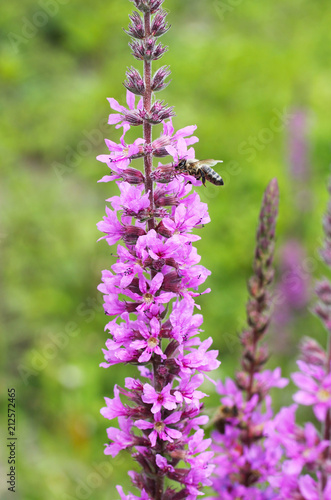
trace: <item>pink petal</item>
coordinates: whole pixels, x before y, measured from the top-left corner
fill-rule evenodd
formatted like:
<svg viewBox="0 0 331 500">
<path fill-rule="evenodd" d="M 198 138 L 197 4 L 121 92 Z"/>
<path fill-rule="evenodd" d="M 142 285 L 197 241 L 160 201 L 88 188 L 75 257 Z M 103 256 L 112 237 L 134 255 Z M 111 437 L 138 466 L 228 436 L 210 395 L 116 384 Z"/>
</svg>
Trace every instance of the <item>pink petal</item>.
<svg viewBox="0 0 331 500">
<path fill-rule="evenodd" d="M 118 101 L 113 98 L 107 98 L 108 102 L 109 102 L 110 106 L 113 110 L 118 111 L 121 113 L 123 113 L 125 110 L 125 108 L 121 105 L 118 103 Z"/>
<path fill-rule="evenodd" d="M 107 123 L 111 125 L 115 124 L 123 120 L 123 115 L 117 114 L 110 114 Z"/>
<path fill-rule="evenodd" d="M 293 399 L 296 403 L 308 406 L 313 404 L 316 403 L 316 397 L 312 394 L 310 394 L 304 391 L 299 391 L 293 395 Z"/>
<path fill-rule="evenodd" d="M 133 110 L 135 107 L 135 94 L 134 94 L 128 90 L 127 89 L 126 98 L 126 99 L 129 109 Z"/>
</svg>

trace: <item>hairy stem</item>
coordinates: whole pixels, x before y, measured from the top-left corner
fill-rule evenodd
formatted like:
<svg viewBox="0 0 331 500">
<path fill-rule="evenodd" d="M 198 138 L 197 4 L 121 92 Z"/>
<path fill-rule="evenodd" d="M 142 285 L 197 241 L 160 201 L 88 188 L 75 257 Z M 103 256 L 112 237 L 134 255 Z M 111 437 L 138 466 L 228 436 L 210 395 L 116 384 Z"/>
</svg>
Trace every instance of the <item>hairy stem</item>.
<svg viewBox="0 0 331 500">
<path fill-rule="evenodd" d="M 152 167 L 152 154 L 148 152 L 144 157 L 145 189 L 146 193 L 149 192 L 150 208 L 152 216 L 148 221 L 148 230 L 154 229 L 155 225 L 154 214 L 154 205 L 153 182 L 151 177 Z M 146 114 L 149 114 L 151 107 L 151 97 L 152 93 L 151 88 L 151 75 L 152 67 L 151 60 L 146 60 L 145 58 L 143 72 L 144 76 L 145 92 L 143 98 L 143 104 Z M 155 476 L 155 500 L 162 500 L 164 489 L 164 477 L 157 474 Z M 152 143 L 152 125 L 145 120 L 143 126 L 143 137 L 145 140 L 146 147 Z M 144 27 L 146 40 L 151 35 L 151 13 L 147 11 L 144 15 Z M 155 390 L 161 390 L 158 386 L 156 372 L 157 372 L 157 368 L 153 362 L 154 382 Z M 156 273 L 156 272 L 152 270 L 151 274 L 152 279 Z"/>
<path fill-rule="evenodd" d="M 145 189 L 147 193 L 149 191 L 150 207 L 152 214 L 154 210 L 153 183 L 151 178 L 152 166 L 152 153 L 147 153 L 144 157 L 145 181 Z M 151 107 L 151 61 L 144 59 L 144 76 L 145 92 L 143 98 L 144 109 L 148 115 L 150 111 Z M 152 140 L 152 125 L 145 120 L 143 127 L 143 136 L 147 146 L 151 144 Z M 147 40 L 151 33 L 151 16 L 150 12 L 145 12 L 144 17 L 145 36 Z M 154 215 L 148 220 L 148 229 L 150 230 L 155 227 Z"/>
</svg>

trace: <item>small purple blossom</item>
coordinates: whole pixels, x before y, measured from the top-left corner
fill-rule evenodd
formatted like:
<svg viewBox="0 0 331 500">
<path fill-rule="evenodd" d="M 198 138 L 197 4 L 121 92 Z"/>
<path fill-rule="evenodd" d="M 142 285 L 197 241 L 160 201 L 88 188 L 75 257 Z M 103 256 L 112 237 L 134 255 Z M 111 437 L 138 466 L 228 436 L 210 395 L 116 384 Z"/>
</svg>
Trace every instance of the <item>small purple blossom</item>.
<svg viewBox="0 0 331 500">
<path fill-rule="evenodd" d="M 146 383 L 143 388 L 144 393 L 142 397 L 142 401 L 148 404 L 152 404 L 151 412 L 156 413 L 160 412 L 162 407 L 163 407 L 169 410 L 173 410 L 177 407 L 177 403 L 176 398 L 172 395 L 170 391 L 171 387 L 171 384 L 169 384 L 162 389 L 158 394 L 155 390 L 151 385 Z"/>
<path fill-rule="evenodd" d="M 318 381 L 311 376 L 304 373 L 298 372 L 291 375 L 294 382 L 300 390 L 293 397 L 294 401 L 299 404 L 310 406 L 312 406 L 316 417 L 319 421 L 324 421 L 328 412 L 331 407 L 331 373 L 329 373 L 322 378 L 324 379 L 319 379 Z"/>
<path fill-rule="evenodd" d="M 310 475 L 304 475 L 299 478 L 299 488 L 300 492 L 305 500 L 327 500 L 331 498 L 331 477 L 328 478 L 325 486 L 321 493 L 319 485 Z"/>
<path fill-rule="evenodd" d="M 134 423 L 138 428 L 144 430 L 153 429 L 149 435 L 149 438 L 152 446 L 155 447 L 157 437 L 162 440 L 172 443 L 174 439 L 178 439 L 181 438 L 181 432 L 169 426 L 178 422 L 181 418 L 182 412 L 177 412 L 173 413 L 168 417 L 162 420 L 161 416 L 161 412 L 157 412 L 154 416 L 155 422 L 147 422 L 143 420 L 138 420 Z"/>
<path fill-rule="evenodd" d="M 128 109 L 118 103 L 114 98 L 108 98 L 110 106 L 114 111 L 118 111 L 118 113 L 113 113 L 109 115 L 108 124 L 112 125 L 116 124 L 116 128 L 127 126 L 129 126 L 128 117 L 133 115 L 137 117 L 137 121 L 142 121 L 139 116 L 139 111 L 143 110 L 143 101 L 144 100 L 140 99 L 135 109 L 135 95 L 127 89 L 126 98 Z M 131 122 L 132 125 L 132 119 Z"/>
</svg>

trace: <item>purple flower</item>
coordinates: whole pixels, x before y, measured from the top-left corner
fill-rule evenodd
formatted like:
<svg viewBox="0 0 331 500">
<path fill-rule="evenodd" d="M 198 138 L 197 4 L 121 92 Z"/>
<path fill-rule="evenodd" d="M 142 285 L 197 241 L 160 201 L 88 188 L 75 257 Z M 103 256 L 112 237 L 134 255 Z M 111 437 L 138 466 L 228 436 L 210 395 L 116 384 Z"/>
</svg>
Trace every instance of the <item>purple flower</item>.
<svg viewBox="0 0 331 500">
<path fill-rule="evenodd" d="M 161 392 L 156 392 L 154 388 L 149 384 L 145 384 L 143 388 L 144 395 L 142 397 L 142 401 L 148 404 L 152 404 L 151 412 L 156 413 L 160 412 L 163 407 L 169 410 L 174 410 L 177 406 L 176 398 L 170 392 L 171 388 L 171 384 L 169 384 L 163 388 Z"/>
<path fill-rule="evenodd" d="M 127 145 L 124 140 L 125 133 L 130 129 L 130 125 L 124 125 L 123 128 L 124 131 L 119 144 L 107 139 L 105 141 L 106 144 L 111 153 L 110 155 L 98 155 L 96 160 L 107 164 L 109 168 L 116 173 L 109 176 L 104 176 L 99 182 L 107 182 L 118 178 L 123 175 L 123 171 L 128 167 L 131 162 L 132 158 L 137 158 L 143 154 L 143 149 L 144 139 L 140 138 L 136 139 L 132 145 Z"/>
<path fill-rule="evenodd" d="M 154 316 L 150 322 L 150 330 L 141 322 L 139 334 L 144 338 L 141 340 L 136 340 L 131 343 L 130 347 L 141 352 L 142 351 L 138 359 L 138 363 L 144 363 L 150 360 L 151 357 L 154 353 L 158 355 L 163 359 L 167 358 L 163 353 L 160 347 L 160 339 L 158 338 L 160 333 L 160 325 L 158 320 Z"/>
<path fill-rule="evenodd" d="M 291 375 L 294 382 L 301 390 L 296 393 L 293 398 L 296 403 L 308 406 L 313 406 L 313 410 L 317 419 L 320 421 L 324 421 L 328 411 L 331 407 L 331 373 L 327 374 L 324 379 L 317 382 L 311 376 L 304 373 L 297 372 Z"/>
<path fill-rule="evenodd" d="M 132 215 L 139 216 L 139 212 L 140 212 L 148 208 L 150 204 L 149 197 L 149 193 L 143 194 L 144 187 L 142 185 L 140 186 L 131 185 L 126 182 L 117 183 L 121 192 L 121 196 L 114 196 L 106 200 L 107 201 L 111 202 L 114 210 L 117 211 L 123 209 L 125 215 L 134 216 Z"/>
<path fill-rule="evenodd" d="M 114 111 L 120 112 L 116 114 L 112 113 L 109 116 L 108 124 L 117 124 L 116 128 L 123 126 L 128 125 L 127 119 L 130 112 L 135 112 L 135 95 L 127 89 L 126 97 L 126 101 L 129 109 L 128 109 L 121 105 L 113 98 L 108 98 L 110 106 Z M 144 100 L 140 99 L 137 106 L 137 110 L 143 110 L 143 101 Z"/>
<path fill-rule="evenodd" d="M 167 462 L 166 458 L 165 458 L 158 454 L 156 454 L 156 463 L 158 467 L 163 473 L 167 473 L 171 472 L 171 473 L 175 472 L 175 471 L 174 467 Z"/>
<path fill-rule="evenodd" d="M 300 492 L 305 500 L 327 500 L 331 498 L 331 477 L 328 478 L 325 487 L 321 493 L 319 485 L 310 475 L 305 475 L 300 477 L 299 482 L 299 488 Z"/>
<path fill-rule="evenodd" d="M 139 496 L 139 497 L 130 493 L 127 495 L 124 494 L 123 489 L 121 486 L 117 486 L 117 490 L 120 495 L 121 499 L 122 500 L 152 500 L 150 496 L 146 493 L 145 489 L 144 488 L 141 492 L 141 496 Z"/>
<path fill-rule="evenodd" d="M 134 437 L 131 432 L 132 425 L 132 421 L 123 417 L 119 417 L 118 420 L 121 430 L 111 427 L 107 428 L 107 435 L 109 439 L 114 442 L 107 445 L 104 452 L 106 455 L 110 455 L 114 458 L 120 451 L 127 448 L 131 448 L 136 443 L 136 439 Z"/>
<path fill-rule="evenodd" d="M 153 152 L 155 156 L 165 156 L 169 153 L 168 146 L 171 146 L 170 152 L 171 150 L 177 158 L 178 156 L 177 150 L 184 147 L 182 142 L 184 139 L 186 147 L 185 151 L 187 152 L 187 147 L 197 142 L 198 142 L 198 138 L 192 135 L 197 127 L 195 126 L 188 126 L 181 129 L 174 133 L 174 129 L 171 118 L 168 122 L 163 121 L 163 134 L 157 139 L 152 142 L 152 146 Z M 180 139 L 181 141 L 180 145 L 177 144 Z"/>
<path fill-rule="evenodd" d="M 199 408 L 200 402 L 198 401 L 207 395 L 201 391 L 197 391 L 196 388 L 202 384 L 204 379 L 203 375 L 199 374 L 192 377 L 184 373 L 181 378 L 181 380 L 178 389 L 173 393 L 178 403 L 182 403 L 185 401 L 186 404 L 191 404 L 197 408 Z"/>
<path fill-rule="evenodd" d="M 116 384 L 114 390 L 115 397 L 112 399 L 105 397 L 105 401 L 107 406 L 101 409 L 100 412 L 105 418 L 111 419 L 124 416 L 128 417 L 130 413 L 130 409 L 122 404 L 119 395 L 119 390 Z"/>
<path fill-rule="evenodd" d="M 139 288 L 136 292 L 132 291 L 128 288 L 122 290 L 122 293 L 130 298 L 135 301 L 137 311 L 143 312 L 151 309 L 154 305 L 158 306 L 160 304 L 167 303 L 176 295 L 170 292 L 161 292 L 160 289 L 164 279 L 163 273 L 157 273 L 151 281 L 146 279 L 143 275 L 141 280 L 139 280 Z"/>
<path fill-rule="evenodd" d="M 161 412 L 159 412 L 154 415 L 154 422 L 147 422 L 143 420 L 136 420 L 135 425 L 140 429 L 145 430 L 149 429 L 153 429 L 149 436 L 150 441 L 152 446 L 155 446 L 157 437 L 164 441 L 167 441 L 172 443 L 174 439 L 179 439 L 182 435 L 180 431 L 177 430 L 170 427 L 170 425 L 178 422 L 181 418 L 182 412 L 177 412 L 173 413 L 162 421 L 161 416 Z"/>
</svg>

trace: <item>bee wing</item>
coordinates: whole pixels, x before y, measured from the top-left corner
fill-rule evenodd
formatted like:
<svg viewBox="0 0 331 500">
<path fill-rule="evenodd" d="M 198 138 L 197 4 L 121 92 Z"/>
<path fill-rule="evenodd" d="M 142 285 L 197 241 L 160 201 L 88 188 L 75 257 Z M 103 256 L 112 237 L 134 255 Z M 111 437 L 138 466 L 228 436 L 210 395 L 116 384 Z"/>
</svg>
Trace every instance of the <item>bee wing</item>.
<svg viewBox="0 0 331 500">
<path fill-rule="evenodd" d="M 201 160 L 200 163 L 210 167 L 214 166 L 219 163 L 220 163 L 224 162 L 221 160 L 207 159 L 205 160 Z"/>
</svg>

